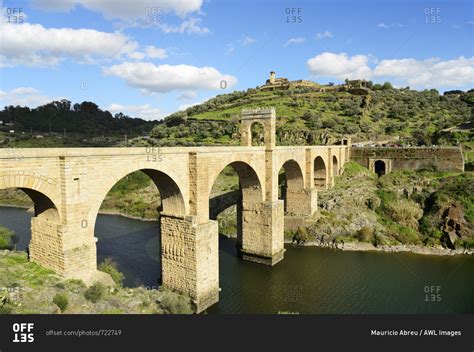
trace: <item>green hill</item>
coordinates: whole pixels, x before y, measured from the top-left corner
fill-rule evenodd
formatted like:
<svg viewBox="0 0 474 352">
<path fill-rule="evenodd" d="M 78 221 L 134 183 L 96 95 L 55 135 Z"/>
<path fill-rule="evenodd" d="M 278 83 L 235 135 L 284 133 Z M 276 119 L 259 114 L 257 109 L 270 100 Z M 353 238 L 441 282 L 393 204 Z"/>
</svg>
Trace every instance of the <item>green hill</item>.
<svg viewBox="0 0 474 352">
<path fill-rule="evenodd" d="M 277 143 L 281 145 L 326 144 L 336 142 L 342 135 L 351 135 L 354 140 L 382 140 L 400 137 L 404 144 L 457 144 L 472 140 L 472 134 L 457 134 L 455 138 L 447 138 L 445 133 L 441 139 L 438 134 L 445 129 L 470 121 L 474 102 L 474 90 L 447 92 L 441 96 L 436 89 L 419 91 L 407 88 L 395 89 L 387 84 L 383 86 L 375 85 L 364 94 L 357 90 L 353 93 L 348 90 L 324 92 L 309 87 L 268 90 L 250 89 L 217 96 L 203 103 L 170 115 L 152 129 L 151 136 L 159 139 L 158 145 L 238 144 L 238 122 L 240 111 L 244 108 L 271 106 L 276 108 L 277 116 Z"/>
</svg>

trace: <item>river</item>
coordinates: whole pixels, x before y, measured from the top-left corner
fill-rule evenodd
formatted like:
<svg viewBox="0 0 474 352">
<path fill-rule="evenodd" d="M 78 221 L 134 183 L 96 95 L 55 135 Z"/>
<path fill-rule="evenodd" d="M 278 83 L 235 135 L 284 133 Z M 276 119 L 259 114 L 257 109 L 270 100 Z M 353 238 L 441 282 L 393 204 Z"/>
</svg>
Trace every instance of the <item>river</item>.
<svg viewBox="0 0 474 352">
<path fill-rule="evenodd" d="M 274 267 L 270 267 L 243 261 L 237 257 L 234 240 L 220 237 L 219 244 L 220 286 L 222 290 L 219 303 L 209 309 L 207 313 L 276 313 L 280 311 L 323 314 L 386 313 L 474 313 L 474 256 L 460 256 L 454 257 L 418 255 L 409 253 L 347 252 L 315 247 L 300 247 L 286 246 L 285 259 Z M 126 277 L 125 286 L 144 285 L 154 287 L 160 276 L 159 230 L 157 222 L 146 222 L 108 215 L 99 215 L 95 233 L 99 240 L 97 244 L 99 262 L 108 257 L 112 257 Z M 19 237 L 18 250 L 25 250 L 30 240 L 30 215 L 23 209 L 0 207 L 0 224 L 14 230 Z"/>
</svg>

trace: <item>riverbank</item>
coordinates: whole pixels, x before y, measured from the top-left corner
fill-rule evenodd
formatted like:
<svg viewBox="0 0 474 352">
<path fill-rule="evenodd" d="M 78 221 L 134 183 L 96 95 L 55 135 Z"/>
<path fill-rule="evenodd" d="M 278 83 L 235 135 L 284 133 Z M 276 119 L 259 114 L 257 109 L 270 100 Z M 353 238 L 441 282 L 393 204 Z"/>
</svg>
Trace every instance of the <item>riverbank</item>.
<svg viewBox="0 0 474 352">
<path fill-rule="evenodd" d="M 186 297 L 170 291 L 161 289 L 149 289 L 143 286 L 131 288 L 123 287 L 119 284 L 112 286 L 101 283 L 88 287 L 80 280 L 67 280 L 57 275 L 52 271 L 37 264 L 29 261 L 26 253 L 7 250 L 0 250 L 0 314 L 58 314 L 62 313 L 73 314 L 188 314 L 192 313 L 191 301 Z"/>
<path fill-rule="evenodd" d="M 340 242 L 335 247 L 330 243 L 326 243 L 322 244 L 316 241 L 305 242 L 304 246 L 309 246 L 325 248 L 331 248 L 336 250 L 351 251 L 375 251 L 391 253 L 404 252 L 408 252 L 416 254 L 427 255 L 447 256 L 464 255 L 474 255 L 474 251 L 461 249 L 449 249 L 438 246 L 434 247 L 430 247 L 419 245 L 387 245 L 375 246 L 371 243 L 365 242 L 345 242 L 343 246 Z M 291 240 L 286 239 L 285 244 L 292 244 Z"/>
</svg>

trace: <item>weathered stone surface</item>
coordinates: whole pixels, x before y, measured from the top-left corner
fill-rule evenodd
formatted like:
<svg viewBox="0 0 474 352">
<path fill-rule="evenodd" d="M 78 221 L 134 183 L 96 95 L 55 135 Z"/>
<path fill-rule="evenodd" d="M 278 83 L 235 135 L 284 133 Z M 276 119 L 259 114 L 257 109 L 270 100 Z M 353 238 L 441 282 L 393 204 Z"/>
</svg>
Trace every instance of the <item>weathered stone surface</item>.
<svg viewBox="0 0 474 352">
<path fill-rule="evenodd" d="M 380 160 L 384 161 L 386 165 L 387 173 L 406 169 L 410 170 L 427 169 L 434 169 L 440 171 L 464 171 L 464 159 L 461 147 L 417 147 L 403 148 L 397 147 L 393 148 L 387 147 L 359 147 L 350 149 L 350 159 L 373 171 L 376 160 Z"/>
</svg>

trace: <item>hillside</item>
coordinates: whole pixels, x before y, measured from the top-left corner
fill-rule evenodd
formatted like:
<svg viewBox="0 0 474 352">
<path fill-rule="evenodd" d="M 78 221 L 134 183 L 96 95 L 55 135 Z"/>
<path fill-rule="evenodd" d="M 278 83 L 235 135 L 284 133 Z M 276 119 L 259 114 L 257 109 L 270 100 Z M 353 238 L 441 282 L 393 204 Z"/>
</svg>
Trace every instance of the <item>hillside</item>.
<svg viewBox="0 0 474 352">
<path fill-rule="evenodd" d="M 335 238 L 347 242 L 355 241 L 370 242 L 376 245 L 421 245 L 461 250 L 474 247 L 474 177 L 472 173 L 454 173 L 423 171 L 405 171 L 390 173 L 379 178 L 368 170 L 355 163 L 351 162 L 344 166 L 344 173 L 337 178 L 334 188 L 321 193 L 317 203 L 321 210 L 316 216 L 314 224 L 310 226 L 309 231 L 312 240 L 320 239 L 323 234 L 327 242 Z"/>
<path fill-rule="evenodd" d="M 73 104 L 67 100 L 51 102 L 33 109 L 17 106 L 6 106 L 0 113 L 0 145 L 6 147 L 70 147 L 117 146 L 124 142 L 124 134 L 131 138 L 149 133 L 157 121 L 148 121 L 138 118 L 133 118 L 120 113 L 113 115 L 108 111 L 101 110 L 94 102 L 85 102 Z"/>
<path fill-rule="evenodd" d="M 348 90 L 325 92 L 321 92 L 310 87 L 267 90 L 251 89 L 218 96 L 206 102 L 168 116 L 164 121 L 153 128 L 151 135 L 159 140 L 160 145 L 237 144 L 238 122 L 240 111 L 244 108 L 271 106 L 275 107 L 277 112 L 277 142 L 282 145 L 325 144 L 335 142 L 343 135 L 351 135 L 354 141 L 361 140 L 378 140 L 402 138 L 403 143 L 415 145 L 424 144 L 458 144 L 472 139 L 472 133 L 457 133 L 454 139 L 451 134 L 442 133 L 443 139 L 438 135 L 443 130 L 471 120 L 472 108 L 474 104 L 474 89 L 467 92 L 453 91 L 441 95 L 435 90 L 416 91 L 405 88 L 396 90 L 389 84 L 365 90 L 369 94 L 362 94 L 358 91 L 352 93 Z"/>
</svg>

